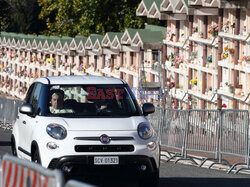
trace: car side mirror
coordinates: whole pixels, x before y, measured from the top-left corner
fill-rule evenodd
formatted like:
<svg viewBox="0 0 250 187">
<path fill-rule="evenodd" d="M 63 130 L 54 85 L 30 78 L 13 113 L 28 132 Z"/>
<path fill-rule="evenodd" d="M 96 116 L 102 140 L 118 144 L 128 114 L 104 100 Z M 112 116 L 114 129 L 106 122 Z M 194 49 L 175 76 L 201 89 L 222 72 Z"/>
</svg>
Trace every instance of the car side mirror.
<svg viewBox="0 0 250 187">
<path fill-rule="evenodd" d="M 19 112 L 23 114 L 32 115 L 33 113 L 33 106 L 31 104 L 27 103 L 23 104 L 20 106 Z"/>
<path fill-rule="evenodd" d="M 144 103 L 142 107 L 143 113 L 144 116 L 148 116 L 147 115 L 155 112 L 155 108 L 153 104 L 151 103 Z"/>
</svg>

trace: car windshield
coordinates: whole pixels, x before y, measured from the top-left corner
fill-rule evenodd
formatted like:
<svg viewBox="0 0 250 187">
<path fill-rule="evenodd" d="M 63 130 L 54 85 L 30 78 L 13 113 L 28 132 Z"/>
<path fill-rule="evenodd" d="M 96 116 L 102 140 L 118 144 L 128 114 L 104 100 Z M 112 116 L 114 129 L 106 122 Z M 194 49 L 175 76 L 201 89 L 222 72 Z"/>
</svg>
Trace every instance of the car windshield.
<svg viewBox="0 0 250 187">
<path fill-rule="evenodd" d="M 48 101 L 48 105 L 47 116 L 53 116 L 70 117 L 72 118 L 97 116 L 106 117 L 123 117 L 136 116 L 140 115 L 135 103 L 126 87 L 123 85 L 61 85 L 54 85 L 49 88 Z"/>
</svg>

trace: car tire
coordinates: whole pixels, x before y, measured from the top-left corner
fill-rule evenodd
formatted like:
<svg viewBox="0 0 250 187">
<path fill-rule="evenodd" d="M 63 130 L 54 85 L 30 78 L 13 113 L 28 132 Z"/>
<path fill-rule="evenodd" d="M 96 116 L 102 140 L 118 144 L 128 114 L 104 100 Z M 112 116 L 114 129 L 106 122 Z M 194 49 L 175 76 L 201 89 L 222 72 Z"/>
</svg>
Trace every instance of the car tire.
<svg viewBox="0 0 250 187">
<path fill-rule="evenodd" d="M 11 138 L 11 148 L 12 154 L 13 156 L 17 156 L 17 153 L 15 139 L 13 135 Z"/>
<path fill-rule="evenodd" d="M 156 171 L 152 173 L 148 173 L 144 175 L 142 175 L 139 182 L 139 186 L 142 187 L 158 187 L 159 185 L 159 170 Z"/>
<path fill-rule="evenodd" d="M 40 153 L 39 155 L 39 150 L 40 149 L 36 148 L 35 149 L 32 156 L 32 161 L 36 163 L 41 164 Z"/>
</svg>

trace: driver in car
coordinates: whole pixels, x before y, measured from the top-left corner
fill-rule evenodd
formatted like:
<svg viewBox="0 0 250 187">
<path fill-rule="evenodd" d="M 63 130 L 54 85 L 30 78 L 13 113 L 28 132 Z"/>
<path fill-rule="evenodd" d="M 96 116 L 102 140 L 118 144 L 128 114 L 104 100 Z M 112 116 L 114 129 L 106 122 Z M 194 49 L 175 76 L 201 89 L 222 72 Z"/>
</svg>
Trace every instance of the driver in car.
<svg viewBox="0 0 250 187">
<path fill-rule="evenodd" d="M 50 112 L 55 114 L 64 113 L 73 113 L 73 111 L 74 110 L 70 109 L 65 108 L 63 102 L 64 104 L 64 92 L 61 90 L 53 90 L 52 93 L 51 97 L 51 101 Z"/>
</svg>

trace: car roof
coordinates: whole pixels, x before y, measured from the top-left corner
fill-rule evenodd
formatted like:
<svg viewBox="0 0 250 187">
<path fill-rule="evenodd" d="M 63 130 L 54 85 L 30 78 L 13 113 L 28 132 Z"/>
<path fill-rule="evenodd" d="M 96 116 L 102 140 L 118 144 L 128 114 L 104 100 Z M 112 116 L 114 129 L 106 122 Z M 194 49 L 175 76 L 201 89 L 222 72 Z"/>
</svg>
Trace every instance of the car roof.
<svg viewBox="0 0 250 187">
<path fill-rule="evenodd" d="M 87 84 L 126 84 L 123 80 L 117 78 L 113 78 L 101 76 L 56 76 L 52 77 L 43 77 L 35 79 L 34 82 L 40 82 L 44 84 L 48 84 L 55 85 L 59 84 L 62 85 L 68 85 Z"/>
</svg>

